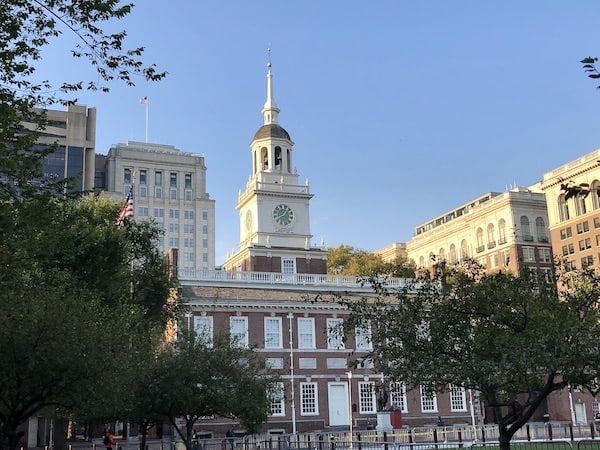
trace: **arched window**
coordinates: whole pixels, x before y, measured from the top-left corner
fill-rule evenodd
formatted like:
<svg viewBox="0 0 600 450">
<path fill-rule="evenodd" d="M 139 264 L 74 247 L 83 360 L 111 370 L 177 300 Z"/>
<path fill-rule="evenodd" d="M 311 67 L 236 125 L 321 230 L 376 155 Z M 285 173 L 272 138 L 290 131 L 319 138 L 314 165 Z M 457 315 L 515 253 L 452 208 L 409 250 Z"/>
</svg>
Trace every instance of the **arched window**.
<svg viewBox="0 0 600 450">
<path fill-rule="evenodd" d="M 600 183 L 598 180 L 594 180 L 591 185 L 590 189 L 590 193 L 592 205 L 592 209 L 595 210 L 600 208 Z"/>
<path fill-rule="evenodd" d="M 430 252 L 429 255 L 427 264 L 428 266 L 432 266 L 437 262 L 435 254 L 432 252 Z"/>
<path fill-rule="evenodd" d="M 461 242 L 461 259 L 468 259 L 470 256 L 469 252 L 468 247 L 467 241 L 463 239 Z"/>
<path fill-rule="evenodd" d="M 446 255 L 445 250 L 444 248 L 440 248 L 438 254 L 438 262 L 446 261 Z"/>
<path fill-rule="evenodd" d="M 477 229 L 476 234 L 476 241 L 477 243 L 476 252 L 482 252 L 484 249 L 483 233 L 483 229 L 481 227 Z"/>
<path fill-rule="evenodd" d="M 507 242 L 506 235 L 506 223 L 504 219 L 500 219 L 498 223 L 498 236 L 499 244 L 501 245 L 506 243 Z"/>
<path fill-rule="evenodd" d="M 533 237 L 531 232 L 529 220 L 527 216 L 521 216 L 520 220 L 521 230 L 522 239 L 525 241 L 533 241 Z"/>
<path fill-rule="evenodd" d="M 263 170 L 268 170 L 269 166 L 268 161 L 268 151 L 266 147 L 262 147 L 261 150 L 261 158 Z"/>
<path fill-rule="evenodd" d="M 458 262 L 457 253 L 456 247 L 455 244 L 451 244 L 450 248 L 449 257 L 450 263 L 455 264 Z"/>
<path fill-rule="evenodd" d="M 275 148 L 275 162 L 274 166 L 275 170 L 281 170 L 282 158 L 282 154 L 281 147 L 277 146 Z"/>
<path fill-rule="evenodd" d="M 423 256 L 422 255 L 419 259 L 419 268 L 421 268 L 425 267 L 425 261 Z"/>
<path fill-rule="evenodd" d="M 583 194 L 579 193 L 574 198 L 576 216 L 579 216 L 584 214 L 587 212 L 585 200 L 585 196 Z"/>
<path fill-rule="evenodd" d="M 540 217 L 536 217 L 536 234 L 539 242 L 548 242 L 548 234 L 547 229 L 544 218 Z"/>
<path fill-rule="evenodd" d="M 558 207 L 559 217 L 560 221 L 565 221 L 570 219 L 569 211 L 567 202 L 564 194 L 561 194 L 558 198 Z"/>
<path fill-rule="evenodd" d="M 494 226 L 491 222 L 487 227 L 487 237 L 488 243 L 487 241 L 488 248 L 494 248 L 496 245 L 495 234 L 495 230 Z"/>
</svg>

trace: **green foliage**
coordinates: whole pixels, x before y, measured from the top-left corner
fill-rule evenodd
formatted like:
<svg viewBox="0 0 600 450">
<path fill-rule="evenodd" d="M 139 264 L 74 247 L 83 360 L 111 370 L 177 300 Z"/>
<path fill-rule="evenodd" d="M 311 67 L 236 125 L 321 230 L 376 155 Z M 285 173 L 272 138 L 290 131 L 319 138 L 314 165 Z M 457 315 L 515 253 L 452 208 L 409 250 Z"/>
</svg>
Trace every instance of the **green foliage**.
<svg viewBox="0 0 600 450">
<path fill-rule="evenodd" d="M 580 63 L 582 63 L 584 71 L 587 73 L 589 78 L 596 79 L 600 79 L 600 73 L 596 67 L 596 64 L 599 58 L 593 57 L 588 57 L 581 60 Z M 600 86 L 597 87 L 600 88 Z"/>
<path fill-rule="evenodd" d="M 347 275 L 367 277 L 389 276 L 403 278 L 414 278 L 415 274 L 415 267 L 414 263 L 399 255 L 391 262 L 384 262 L 380 255 L 351 247 L 346 245 L 341 245 L 338 247 L 328 249 L 327 271 L 331 274 L 340 275 Z"/>
<path fill-rule="evenodd" d="M 147 397 L 142 401 L 152 400 L 144 406 L 147 415 L 168 417 L 170 421 L 190 450 L 193 426 L 199 418 L 213 416 L 239 419 L 242 426 L 249 432 L 256 432 L 267 418 L 270 411 L 271 401 L 269 393 L 278 379 L 277 375 L 268 370 L 262 357 L 251 348 L 244 348 L 232 343 L 228 335 L 218 335 L 211 340 L 192 332 L 182 331 L 173 348 L 168 347 L 158 355 L 153 370 L 148 378 L 148 382 L 138 394 L 139 397 Z M 181 428 L 178 418 L 184 418 L 185 428 Z"/>
<path fill-rule="evenodd" d="M 600 348 L 597 344 L 600 326 L 600 279 L 592 270 L 558 271 L 559 291 L 552 285 L 535 284 L 526 269 L 518 277 L 503 271 L 488 275 L 475 266 L 451 272 L 440 266 L 432 279 L 418 279 L 401 291 L 391 293 L 379 288 L 377 301 L 345 302 L 351 310 L 348 328 L 370 320 L 374 350 L 371 356 L 377 368 L 391 378 L 413 386 L 421 385 L 442 392 L 452 385 L 479 392 L 486 405 L 494 409 L 499 426 L 501 447 L 508 447 L 512 436 L 533 414 L 550 393 L 572 385 L 596 389 L 595 380 L 600 374 Z"/>
</svg>

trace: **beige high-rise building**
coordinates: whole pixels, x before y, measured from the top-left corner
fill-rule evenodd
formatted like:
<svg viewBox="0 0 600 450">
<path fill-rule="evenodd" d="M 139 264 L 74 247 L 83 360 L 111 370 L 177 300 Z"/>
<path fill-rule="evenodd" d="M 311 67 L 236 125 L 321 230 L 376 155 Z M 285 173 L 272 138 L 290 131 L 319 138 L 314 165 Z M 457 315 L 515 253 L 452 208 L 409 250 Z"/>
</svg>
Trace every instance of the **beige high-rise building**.
<svg viewBox="0 0 600 450">
<path fill-rule="evenodd" d="M 594 265 L 600 268 L 600 150 L 596 150 L 544 174 L 541 188 L 545 193 L 547 201 L 550 235 L 554 244 L 554 253 L 566 258 L 573 267 L 580 268 L 585 266 Z"/>
<path fill-rule="evenodd" d="M 549 275 L 552 269 L 552 250 L 548 230 L 548 216 L 545 197 L 537 184 L 527 188 L 519 187 L 502 193 L 490 192 L 416 227 L 414 236 L 407 244 L 408 257 L 414 260 L 418 268 L 430 268 L 435 262 L 444 261 L 456 265 L 465 259 L 475 259 L 489 271 L 507 269 L 518 274 L 521 264 Z"/>
<path fill-rule="evenodd" d="M 106 158 L 106 193 L 116 200 L 122 200 L 134 185 L 134 218 L 141 220 L 153 218 L 165 233 L 158 245 L 166 255 L 170 249 L 177 248 L 179 256 L 178 267 L 184 270 L 198 270 L 215 269 L 215 203 L 206 191 L 206 168 L 203 155 L 183 152 L 170 145 L 135 142 L 119 143 L 111 147 Z"/>
</svg>

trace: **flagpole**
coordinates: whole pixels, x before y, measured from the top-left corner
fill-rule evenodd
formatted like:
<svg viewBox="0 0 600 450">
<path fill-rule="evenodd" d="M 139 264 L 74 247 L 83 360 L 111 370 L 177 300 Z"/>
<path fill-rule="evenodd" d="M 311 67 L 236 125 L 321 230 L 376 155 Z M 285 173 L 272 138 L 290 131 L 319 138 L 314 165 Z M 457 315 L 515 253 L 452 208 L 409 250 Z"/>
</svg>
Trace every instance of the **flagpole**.
<svg viewBox="0 0 600 450">
<path fill-rule="evenodd" d="M 145 142 L 148 143 L 148 118 L 149 114 L 148 113 L 149 107 L 149 103 L 146 99 L 145 108 Z"/>
</svg>

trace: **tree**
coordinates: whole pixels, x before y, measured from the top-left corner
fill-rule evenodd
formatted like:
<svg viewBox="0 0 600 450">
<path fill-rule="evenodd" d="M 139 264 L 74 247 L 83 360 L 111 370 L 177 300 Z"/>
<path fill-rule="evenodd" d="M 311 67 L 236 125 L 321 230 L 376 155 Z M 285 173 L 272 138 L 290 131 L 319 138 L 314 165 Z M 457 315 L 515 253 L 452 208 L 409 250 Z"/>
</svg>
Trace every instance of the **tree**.
<svg viewBox="0 0 600 450">
<path fill-rule="evenodd" d="M 38 195 L 31 199 L 0 203 L 0 448 L 14 449 L 19 441 L 18 429 L 29 417 L 46 407 L 59 407 L 66 413 L 76 411 L 99 417 L 115 417 L 119 396 L 127 390 L 133 361 L 139 355 L 153 350 L 150 346 L 175 312 L 165 306 L 175 280 L 170 279 L 163 260 L 151 243 L 159 231 L 146 224 L 139 225 L 131 223 L 119 230 L 115 224 L 117 206 L 106 198 L 90 196 L 79 202 L 58 200 L 48 195 Z M 133 266 L 133 275 L 143 280 L 152 275 L 154 291 L 132 295 L 131 272 Z"/>
<path fill-rule="evenodd" d="M 267 418 L 270 411 L 272 392 L 278 379 L 277 375 L 267 369 L 265 360 L 251 348 L 245 348 L 230 340 L 229 335 L 218 335 L 213 338 L 183 330 L 173 348 L 168 348 L 158 355 L 155 369 L 152 373 L 149 383 L 140 394 L 152 399 L 153 407 L 146 409 L 156 416 L 167 416 L 174 428 L 185 443 L 188 450 L 192 448 L 192 440 L 193 426 L 199 418 L 213 416 L 223 417 L 240 420 L 241 425 L 249 432 L 256 432 Z M 184 419 L 184 428 L 177 419 Z"/>
<path fill-rule="evenodd" d="M 145 66 L 141 59 L 144 47 L 125 48 L 126 31 L 107 32 L 114 27 L 114 22 L 124 19 L 132 10 L 133 5 L 114 0 L 3 0 L 0 5 L 0 105 L 0 179 L 7 182 L 0 183 L 0 198 L 17 198 L 24 194 L 31 195 L 40 189 L 40 185 L 32 186 L 32 181 L 40 176 L 40 161 L 52 148 L 41 149 L 33 146 L 39 132 L 45 128 L 46 120 L 43 109 L 57 103 L 74 103 L 76 92 L 84 90 L 109 92 L 109 83 L 117 80 L 132 86 L 136 78 L 152 81 L 161 80 L 167 73 L 157 71 L 154 65 Z M 42 49 L 59 39 L 65 39 L 65 34 L 70 35 L 76 43 L 71 52 L 71 56 L 88 60 L 97 73 L 91 81 L 77 80 L 65 80 L 56 85 L 49 81 L 37 81 L 36 65 L 42 57 Z M 30 130 L 22 126 L 25 120 L 37 124 L 37 128 Z"/>
<path fill-rule="evenodd" d="M 391 262 L 384 262 L 380 255 L 362 250 L 346 245 L 341 245 L 338 247 L 328 249 L 327 271 L 331 274 L 360 276 L 367 277 L 388 276 L 404 278 L 413 278 L 415 273 L 416 268 L 414 263 L 403 256 L 399 255 Z"/>
<path fill-rule="evenodd" d="M 599 391 L 595 382 L 600 373 L 600 348 L 597 344 L 600 328 L 600 278 L 590 269 L 575 271 L 558 270 L 558 291 L 553 284 L 536 284 L 525 268 L 519 277 L 502 271 L 487 276 L 480 267 L 473 265 L 451 272 L 440 265 L 432 279 L 418 279 L 405 288 L 396 292 L 387 292 L 384 286 L 377 286 L 377 300 L 345 301 L 351 312 L 347 329 L 370 322 L 373 346 L 372 358 L 377 368 L 393 380 L 403 382 L 410 386 L 421 386 L 434 392 L 446 390 L 451 386 L 478 391 L 486 406 L 494 411 L 499 431 L 500 449 L 509 449 L 511 439 L 515 432 L 530 419 L 542 402 L 553 392 L 572 386 L 588 388 L 594 395 Z"/>
<path fill-rule="evenodd" d="M 579 62 L 583 64 L 583 70 L 587 73 L 589 78 L 597 80 L 600 79 L 600 73 L 596 67 L 596 64 L 599 58 L 595 57 L 590 57 L 592 56 L 584 58 Z M 600 88 L 600 86 L 597 87 Z"/>
</svg>

